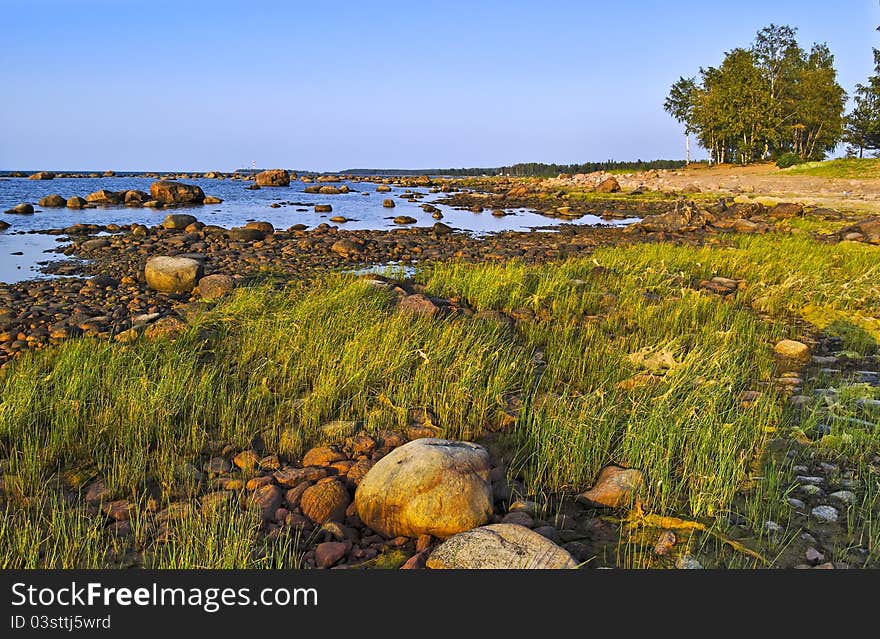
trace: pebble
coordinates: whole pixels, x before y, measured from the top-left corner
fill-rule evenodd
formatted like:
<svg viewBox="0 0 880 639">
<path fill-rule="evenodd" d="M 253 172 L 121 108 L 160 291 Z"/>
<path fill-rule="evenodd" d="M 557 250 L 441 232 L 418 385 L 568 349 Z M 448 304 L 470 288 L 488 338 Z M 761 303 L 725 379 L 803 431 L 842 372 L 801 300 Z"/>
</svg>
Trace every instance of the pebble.
<svg viewBox="0 0 880 639">
<path fill-rule="evenodd" d="M 818 486 L 825 483 L 825 478 L 818 476 L 809 476 L 799 475 L 796 477 L 796 481 L 802 484 L 810 484 Z"/>
<path fill-rule="evenodd" d="M 763 528 L 764 531 L 770 534 L 778 534 L 783 532 L 784 528 L 779 524 L 771 520 L 769 520 L 764 523 Z"/>
<path fill-rule="evenodd" d="M 792 508 L 796 509 L 801 510 L 805 508 L 805 503 L 799 499 L 793 498 L 787 498 L 787 502 Z"/>
<path fill-rule="evenodd" d="M 675 565 L 677 569 L 684 570 L 694 570 L 703 569 L 703 565 L 694 557 L 690 555 L 683 555 L 678 557 Z"/>
<path fill-rule="evenodd" d="M 840 490 L 829 494 L 829 499 L 836 500 L 846 505 L 851 505 L 855 503 L 855 495 L 853 492 L 846 490 Z"/>
</svg>

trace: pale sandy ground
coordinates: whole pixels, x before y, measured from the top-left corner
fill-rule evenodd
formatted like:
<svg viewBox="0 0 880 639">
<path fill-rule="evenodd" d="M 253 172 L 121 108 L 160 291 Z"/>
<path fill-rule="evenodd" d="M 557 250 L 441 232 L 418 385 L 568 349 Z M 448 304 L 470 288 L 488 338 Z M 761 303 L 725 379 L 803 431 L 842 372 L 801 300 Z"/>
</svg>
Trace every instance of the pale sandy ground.
<svg viewBox="0 0 880 639">
<path fill-rule="evenodd" d="M 671 191 L 699 191 L 733 195 L 739 200 L 758 200 L 768 203 L 783 201 L 792 201 L 811 206 L 834 208 L 839 210 L 868 213 L 880 213 L 880 177 L 869 179 L 837 179 L 789 174 L 771 164 L 713 167 L 695 166 L 677 170 L 656 170 L 615 176 L 625 192 L 642 185 L 652 190 Z M 593 185 L 608 174 L 594 174 L 578 175 L 566 180 L 552 180 L 558 183 Z"/>
</svg>

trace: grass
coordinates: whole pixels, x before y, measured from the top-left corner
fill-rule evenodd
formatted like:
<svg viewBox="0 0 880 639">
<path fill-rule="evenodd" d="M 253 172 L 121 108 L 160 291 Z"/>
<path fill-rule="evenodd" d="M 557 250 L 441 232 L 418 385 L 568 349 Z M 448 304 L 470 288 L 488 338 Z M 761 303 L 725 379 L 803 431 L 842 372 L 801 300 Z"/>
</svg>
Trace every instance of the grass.
<svg viewBox="0 0 880 639">
<path fill-rule="evenodd" d="M 853 179 L 875 179 L 880 178 L 880 159 L 872 158 L 859 159 L 847 158 L 800 164 L 782 170 L 783 173 L 794 175 L 801 175 L 828 178 Z"/>
<path fill-rule="evenodd" d="M 320 440 L 319 426 L 334 419 L 357 420 L 370 432 L 405 427 L 409 408 L 428 408 L 447 437 L 475 440 L 513 413 L 516 423 L 503 434 L 514 469 L 531 495 L 584 491 L 604 464 L 617 463 L 644 469 L 647 477 L 646 508 L 660 514 L 710 519 L 726 512 L 752 475 L 768 438 L 786 429 L 789 419 L 770 384 L 773 374 L 772 345 L 781 337 L 797 337 L 805 323 L 842 332 L 853 348 L 867 349 L 879 339 L 880 263 L 876 247 L 852 244 L 823 245 L 801 235 L 728 237 L 703 248 L 657 244 L 602 249 L 589 256 L 549 265 L 453 263 L 426 265 L 415 276 L 432 295 L 461 298 L 470 308 L 532 316 L 514 329 L 491 316 L 466 316 L 440 320 L 398 314 L 392 294 L 354 276 L 338 274 L 282 289 L 267 286 L 245 289 L 202 315 L 176 341 L 143 339 L 127 344 L 83 338 L 24 357 L 0 378 L 0 463 L 7 506 L 0 517 L 0 564 L 9 567 L 117 565 L 125 552 L 98 522 L 75 507 L 77 491 L 95 477 L 103 478 L 114 497 L 133 499 L 136 562 L 155 567 L 297 567 L 301 562 L 302 540 L 285 537 L 269 545 L 260 537 L 256 516 L 233 503 L 212 514 L 192 513 L 168 523 L 169 539 L 162 545 L 148 542 L 156 514 L 147 504 L 193 503 L 206 487 L 196 474 L 212 441 L 243 449 L 259 439 L 266 449 L 292 459 Z M 744 279 L 746 284 L 729 300 L 697 289 L 699 281 L 716 275 Z M 768 494 L 782 489 L 775 479 L 752 497 L 753 520 L 768 516 Z M 862 454 L 880 450 L 880 435 L 866 431 L 856 442 Z M 760 390 L 758 400 L 745 405 L 740 397 L 747 390 Z"/>
</svg>

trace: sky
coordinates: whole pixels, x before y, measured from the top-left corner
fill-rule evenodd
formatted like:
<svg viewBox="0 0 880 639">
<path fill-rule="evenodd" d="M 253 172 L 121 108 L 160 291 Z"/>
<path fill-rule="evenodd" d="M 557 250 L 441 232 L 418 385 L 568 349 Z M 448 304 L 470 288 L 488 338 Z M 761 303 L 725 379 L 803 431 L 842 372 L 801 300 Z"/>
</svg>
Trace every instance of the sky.
<svg viewBox="0 0 880 639">
<path fill-rule="evenodd" d="M 0 169 L 229 171 L 248 166 L 334 171 L 350 168 L 422 168 L 491 167 L 523 162 L 567 163 L 684 157 L 684 131 L 661 107 L 672 82 L 720 63 L 726 50 L 749 45 L 758 29 L 771 23 L 796 26 L 801 46 L 826 41 L 835 57 L 841 85 L 849 92 L 873 71 L 872 47 L 880 47 L 880 2 L 876 0 L 739 0 L 735 2 L 679 1 L 469 1 L 256 2 L 216 0 L 0 0 Z"/>
</svg>

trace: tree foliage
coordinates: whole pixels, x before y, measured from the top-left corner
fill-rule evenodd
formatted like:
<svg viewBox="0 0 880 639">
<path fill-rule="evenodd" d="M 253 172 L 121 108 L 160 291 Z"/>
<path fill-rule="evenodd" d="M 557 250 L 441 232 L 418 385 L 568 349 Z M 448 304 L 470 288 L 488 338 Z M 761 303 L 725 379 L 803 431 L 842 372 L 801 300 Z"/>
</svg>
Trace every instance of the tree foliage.
<svg viewBox="0 0 880 639">
<path fill-rule="evenodd" d="M 854 96 L 854 107 L 847 119 L 845 127 L 844 138 L 848 145 L 850 153 L 861 158 L 865 151 L 880 151 L 880 50 L 874 48 L 875 73 L 868 80 L 867 84 L 857 84 Z"/>
<path fill-rule="evenodd" d="M 681 78 L 673 84 L 663 108 L 685 126 L 686 133 L 694 133 L 715 162 L 746 162 L 793 153 L 803 160 L 821 159 L 836 146 L 843 134 L 846 93 L 838 83 L 833 56 L 825 44 L 814 44 L 808 53 L 800 47 L 795 39 L 796 29 L 786 25 L 771 25 L 759 31 L 754 42 L 748 49 L 738 48 L 726 53 L 720 66 L 700 69 L 698 78 Z"/>
</svg>

